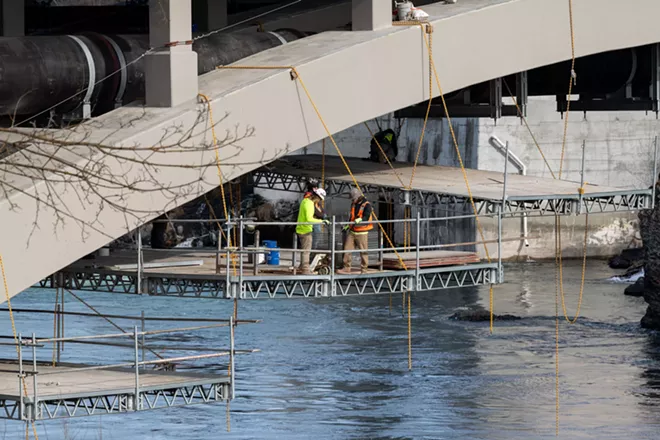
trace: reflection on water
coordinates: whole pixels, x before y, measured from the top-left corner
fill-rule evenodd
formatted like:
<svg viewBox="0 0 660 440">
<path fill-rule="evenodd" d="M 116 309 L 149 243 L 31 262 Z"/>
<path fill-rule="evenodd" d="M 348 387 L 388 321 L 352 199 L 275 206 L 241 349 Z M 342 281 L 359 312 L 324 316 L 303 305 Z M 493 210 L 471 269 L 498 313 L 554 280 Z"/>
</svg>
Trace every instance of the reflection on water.
<svg viewBox="0 0 660 440">
<path fill-rule="evenodd" d="M 488 305 L 488 289 L 462 289 L 415 295 L 413 302 L 414 370 L 408 372 L 406 320 L 401 318 L 401 297 L 394 296 L 391 314 L 387 296 L 342 299 L 245 301 L 238 306 L 242 318 L 261 318 L 265 322 L 237 329 L 238 348 L 260 348 L 262 352 L 238 357 L 237 399 L 232 402 L 232 433 L 225 433 L 225 406 L 221 404 L 69 421 L 66 428 L 71 439 L 108 439 L 167 439 L 188 440 L 206 438 L 251 439 L 319 439 L 368 438 L 391 439 L 515 439 L 554 438 L 555 412 L 554 332 L 555 284 L 554 264 L 526 264 L 506 267 L 506 284 L 495 287 L 495 312 L 520 315 L 523 320 L 497 323 L 493 335 L 489 334 L 488 324 L 451 321 L 446 318 L 457 310 Z M 561 390 L 561 438 L 659 438 L 660 403 L 660 336 L 637 325 L 646 308 L 642 299 L 623 296 L 622 287 L 605 281 L 611 274 L 603 262 L 590 262 L 581 318 L 572 326 L 561 320 L 560 386 Z M 231 313 L 232 303 L 218 300 L 184 300 L 85 293 L 84 298 L 105 312 L 138 314 L 143 308 L 148 315 L 173 315 L 226 317 Z M 105 357 L 129 358 L 129 353 L 66 345 L 64 358 L 96 362 Z M 213 329 L 199 335 L 178 335 L 169 342 L 180 344 L 225 346 L 225 330 Z M 576 309 L 581 265 L 568 262 L 565 272 L 566 303 L 570 314 Z M 67 334 L 88 334 L 114 331 L 104 321 L 67 317 Z M 53 308 L 54 292 L 33 290 L 14 299 L 14 307 Z M 52 320 L 20 314 L 19 331 L 52 334 Z M 65 423 L 58 421 L 38 425 L 44 439 L 64 439 Z M 20 438 L 21 424 L 0 422 L 0 437 Z M 72 299 L 67 302 L 67 310 L 85 310 Z M 2 334 L 12 331 L 7 319 L 2 319 Z M 196 367 L 213 370 L 212 362 L 197 362 Z"/>
</svg>

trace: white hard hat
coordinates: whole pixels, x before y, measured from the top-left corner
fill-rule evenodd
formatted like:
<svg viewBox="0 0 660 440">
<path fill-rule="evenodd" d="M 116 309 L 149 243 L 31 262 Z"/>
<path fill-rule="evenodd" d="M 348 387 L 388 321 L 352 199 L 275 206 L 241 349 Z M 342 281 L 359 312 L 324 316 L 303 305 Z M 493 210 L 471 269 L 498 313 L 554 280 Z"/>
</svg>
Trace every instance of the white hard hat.
<svg viewBox="0 0 660 440">
<path fill-rule="evenodd" d="M 326 196 L 326 192 L 324 189 L 320 188 L 314 188 L 313 192 L 323 200 L 324 200 Z"/>
</svg>

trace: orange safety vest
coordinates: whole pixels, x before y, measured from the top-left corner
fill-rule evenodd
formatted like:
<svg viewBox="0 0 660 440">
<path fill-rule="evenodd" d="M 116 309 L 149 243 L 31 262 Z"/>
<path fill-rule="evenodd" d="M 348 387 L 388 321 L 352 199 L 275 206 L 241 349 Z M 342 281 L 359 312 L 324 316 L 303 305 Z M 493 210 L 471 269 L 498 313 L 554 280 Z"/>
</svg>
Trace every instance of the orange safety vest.
<svg viewBox="0 0 660 440">
<path fill-rule="evenodd" d="M 370 204 L 366 199 L 359 207 L 357 211 L 357 216 L 355 211 L 356 205 L 354 202 L 351 207 L 350 217 L 350 221 L 353 222 L 358 218 L 362 218 L 365 207 Z M 366 232 L 373 229 L 374 224 L 371 223 L 367 224 L 354 224 L 350 226 L 351 231 L 356 232 Z M 373 210 L 372 212 L 367 222 L 371 222 L 373 218 Z"/>
</svg>

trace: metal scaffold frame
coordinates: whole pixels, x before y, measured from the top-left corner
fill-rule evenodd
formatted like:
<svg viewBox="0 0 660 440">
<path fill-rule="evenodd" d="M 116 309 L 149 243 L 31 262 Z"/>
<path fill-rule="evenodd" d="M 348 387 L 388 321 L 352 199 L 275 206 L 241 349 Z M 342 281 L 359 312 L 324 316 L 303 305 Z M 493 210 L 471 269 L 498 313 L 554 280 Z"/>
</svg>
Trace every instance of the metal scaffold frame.
<svg viewBox="0 0 660 440">
<path fill-rule="evenodd" d="M 0 342 L 0 345 L 17 349 L 18 361 L 0 360 L 0 374 L 5 381 L 12 377 L 18 378 L 15 391 L 4 388 L 0 395 L 0 419 L 20 420 L 25 422 L 141 411 L 233 400 L 235 393 L 235 358 L 237 354 L 251 353 L 257 350 L 236 350 L 234 336 L 236 324 L 260 322 L 252 320 L 235 320 L 232 315 L 228 320 L 202 318 L 206 322 L 222 323 L 201 326 L 147 331 L 139 331 L 136 325 L 131 332 L 70 337 L 37 338 L 34 334 L 28 340 L 18 335 L 18 343 Z M 166 358 L 154 351 L 154 345 L 146 345 L 146 336 L 186 332 L 219 327 L 229 327 L 229 348 L 221 351 L 209 349 L 195 349 L 208 353 L 197 355 L 177 356 Z M 60 346 L 63 342 L 69 343 L 131 348 L 134 361 L 108 365 L 85 365 L 38 360 L 37 349 L 52 344 L 59 354 Z M 204 359 L 214 359 L 220 357 L 228 357 L 227 374 L 206 374 L 170 371 L 152 370 L 146 367 L 165 367 L 165 370 L 183 362 Z M 154 321 L 195 321 L 195 318 L 146 318 L 143 313 L 141 318 L 143 329 L 145 320 Z M 132 339 L 132 343 L 124 344 L 108 342 L 120 338 Z M 156 355 L 159 359 L 146 359 L 147 350 Z M 20 310 L 29 313 L 49 313 L 45 310 Z M 169 351 L 187 350 L 181 347 L 168 346 Z M 63 314 L 94 316 L 90 314 L 61 312 Z M 108 385 L 103 382 L 107 374 L 112 376 Z M 86 377 L 80 384 L 76 375 L 82 375 Z M 90 386 L 90 380 L 100 383 L 97 387 Z M 118 317 L 122 319 L 135 319 L 131 317 Z M 45 392 L 42 386 L 48 384 Z M 1 337 L 8 340 L 14 337 Z"/>
<path fill-rule="evenodd" d="M 531 197 L 508 196 L 503 204 L 502 199 L 473 198 L 479 215 L 496 214 L 499 207 L 503 205 L 502 217 L 515 217 L 525 215 L 530 217 L 537 216 L 571 215 L 628 211 L 651 208 L 652 202 L 652 189 L 640 189 L 609 192 L 568 195 L 558 194 L 550 197 L 546 196 Z M 466 196 L 439 193 L 415 189 L 408 190 L 397 187 L 388 187 L 359 182 L 364 193 L 379 197 L 388 202 L 399 204 L 407 203 L 418 206 L 439 207 L 456 212 L 464 212 L 471 209 L 470 199 Z M 279 172 L 274 169 L 261 168 L 253 173 L 254 188 L 270 189 L 302 193 L 307 185 L 307 179 L 302 175 L 295 175 Z M 338 196 L 347 196 L 354 186 L 351 182 L 343 180 L 334 180 L 330 177 L 326 177 L 325 183 L 329 191 Z"/>
<path fill-rule="evenodd" d="M 326 274 L 304 275 L 294 273 L 258 274 L 258 267 L 247 268 L 243 257 L 251 255 L 253 262 L 268 249 L 259 247 L 233 246 L 204 251 L 194 250 L 198 254 L 204 252 L 213 256 L 216 262 L 216 270 L 204 274 L 167 272 L 159 270 L 145 271 L 144 264 L 143 247 L 138 245 L 136 257 L 138 263 L 130 269 L 108 268 L 83 268 L 69 267 L 41 281 L 38 287 L 76 290 L 178 297 L 230 299 L 292 298 L 297 297 L 307 298 L 356 296 L 437 290 L 493 284 L 501 282 L 501 259 L 488 263 L 477 263 L 420 267 L 420 252 L 456 247 L 462 243 L 430 245 L 412 244 L 406 247 L 384 247 L 382 237 L 378 248 L 369 248 L 368 253 L 379 255 L 381 270 L 360 274 L 339 274 L 333 270 Z M 251 219 L 240 218 L 236 220 L 222 221 L 224 230 L 218 233 L 218 243 L 222 243 L 222 233 L 229 237 L 235 227 L 240 237 L 248 225 L 257 228 L 261 225 L 295 226 L 298 222 L 256 222 Z M 414 262 L 408 267 L 398 269 L 382 270 L 382 258 L 386 252 L 407 252 L 415 253 Z M 474 214 L 461 216 L 389 220 L 380 220 L 381 224 L 410 224 L 420 231 L 427 223 L 475 218 Z M 330 249 L 312 249 L 310 253 L 325 253 L 329 260 L 337 262 L 347 253 L 359 253 L 359 250 L 341 250 L 330 244 Z M 334 243 L 334 231 L 338 231 L 351 222 L 339 222 L 333 217 L 327 228 L 330 243 Z M 291 249 L 281 248 L 277 250 L 292 253 L 294 268 L 297 256 L 304 251 L 295 247 Z M 193 220 L 200 223 L 212 220 Z M 499 213 L 489 216 L 499 218 Z M 494 244 L 501 239 L 499 235 Z"/>
<path fill-rule="evenodd" d="M 29 421 L 48 420 L 89 416 L 116 414 L 131 412 L 193 405 L 194 404 L 213 403 L 230 400 L 229 383 L 226 379 L 203 383 L 166 389 L 141 389 L 139 396 L 140 407 L 134 410 L 133 405 L 135 393 L 127 392 L 108 393 L 100 395 L 78 395 L 60 396 L 55 399 L 39 399 L 35 407 L 33 398 L 24 398 L 23 403 L 23 414 L 21 418 L 21 402 L 0 395 L 0 418 L 14 420 Z"/>
<path fill-rule="evenodd" d="M 471 265 L 442 267 L 430 269 L 422 269 L 417 277 L 414 270 L 408 271 L 396 271 L 359 275 L 336 275 L 333 282 L 330 276 L 315 275 L 311 276 L 298 275 L 284 276 L 255 276 L 245 275 L 241 282 L 238 277 L 230 276 L 228 289 L 225 275 L 176 275 L 167 273 L 143 275 L 147 288 L 143 293 L 155 296 L 228 299 L 248 299 L 310 297 L 337 297 L 397 293 L 412 291 L 431 291 L 452 288 L 486 285 L 498 283 L 498 263 L 484 263 Z M 108 271 L 102 274 L 97 272 L 80 270 L 75 272 L 60 272 L 63 276 L 66 288 L 83 291 L 96 291 L 116 293 L 135 293 L 137 276 Z M 51 277 L 41 282 L 40 287 L 50 288 L 54 286 Z"/>
</svg>

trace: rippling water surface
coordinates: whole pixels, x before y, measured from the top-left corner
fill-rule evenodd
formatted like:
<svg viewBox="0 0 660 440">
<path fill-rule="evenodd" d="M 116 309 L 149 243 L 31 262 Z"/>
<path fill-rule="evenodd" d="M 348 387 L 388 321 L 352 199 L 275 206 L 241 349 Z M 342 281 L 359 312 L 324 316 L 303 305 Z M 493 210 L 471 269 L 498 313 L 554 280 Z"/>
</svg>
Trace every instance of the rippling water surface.
<svg viewBox="0 0 660 440">
<path fill-rule="evenodd" d="M 240 301 L 239 317 L 264 319 L 262 323 L 237 328 L 237 348 L 257 348 L 262 351 L 237 358 L 237 397 L 231 404 L 231 432 L 227 434 L 225 404 L 205 405 L 141 413 L 38 423 L 41 439 L 166 439 L 189 440 L 207 438 L 248 439 L 332 439 L 355 438 L 408 439 L 527 439 L 555 437 L 554 293 L 555 289 L 554 264 L 527 264 L 506 267 L 506 284 L 495 287 L 495 312 L 521 315 L 520 321 L 496 322 L 494 334 L 489 334 L 488 324 L 451 321 L 447 317 L 461 308 L 488 307 L 488 288 L 458 289 L 416 295 L 413 299 L 413 372 L 407 369 L 406 320 L 401 317 L 401 297 L 395 296 L 390 314 L 387 296 L 353 298 Z M 590 262 L 580 320 L 573 326 L 562 320 L 560 331 L 560 438 L 660 439 L 660 335 L 638 327 L 646 306 L 642 299 L 623 296 L 623 286 L 604 281 L 613 274 L 602 261 Z M 139 314 L 142 309 L 147 315 L 228 317 L 233 307 L 228 301 L 161 298 L 85 293 L 80 295 L 105 313 Z M 130 352 L 67 344 L 62 360 L 93 362 L 130 360 Z M 212 329 L 196 335 L 178 335 L 169 343 L 226 347 L 226 329 Z M 66 335 L 115 332 L 100 319 L 66 317 Z M 13 306 L 53 309 L 54 291 L 30 290 L 15 298 Z M 52 319 L 45 315 L 17 314 L 19 331 L 52 335 Z M 580 275 L 579 264 L 567 263 L 564 280 L 569 314 L 576 310 Z M 14 422 L 0 422 L 0 438 L 21 438 L 22 424 Z M 68 298 L 66 310 L 85 311 L 84 307 Z M 3 311 L 2 334 L 11 334 L 7 316 Z M 215 368 L 210 361 L 196 363 L 208 372 Z"/>
</svg>

